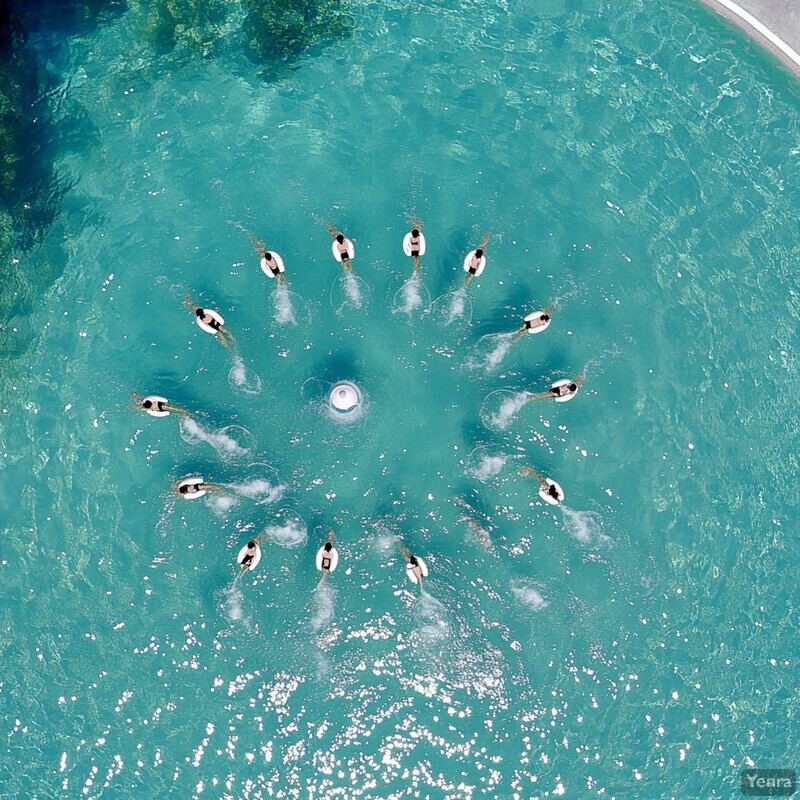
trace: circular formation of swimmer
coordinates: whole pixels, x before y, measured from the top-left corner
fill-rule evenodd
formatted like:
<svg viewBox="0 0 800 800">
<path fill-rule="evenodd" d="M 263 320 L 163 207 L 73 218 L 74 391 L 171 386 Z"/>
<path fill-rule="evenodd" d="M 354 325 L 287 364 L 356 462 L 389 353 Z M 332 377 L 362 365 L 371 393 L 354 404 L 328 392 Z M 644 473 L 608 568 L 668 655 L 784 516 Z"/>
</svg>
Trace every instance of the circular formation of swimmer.
<svg viewBox="0 0 800 800">
<path fill-rule="evenodd" d="M 354 417 L 363 402 L 359 387 L 348 381 L 341 381 L 332 387 L 329 397 L 330 408 L 337 418 Z M 219 338 L 225 347 L 232 350 L 234 345 L 233 335 L 225 326 L 225 320 L 218 311 L 195 305 L 187 295 L 184 303 L 193 311 L 198 326 L 204 331 Z M 546 392 L 525 395 L 523 403 L 547 397 L 561 404 L 574 398 L 585 376 L 583 372 L 575 378 L 556 380 Z M 565 495 L 559 483 L 540 474 L 530 466 L 524 465 L 518 469 L 521 475 L 535 479 L 539 485 L 539 497 L 548 504 L 557 505 L 563 502 Z M 404 235 L 402 243 L 403 253 L 413 260 L 414 277 L 419 276 L 420 258 L 427 250 L 421 222 L 415 219 L 413 229 Z M 332 255 L 341 266 L 345 275 L 353 275 L 352 261 L 355 257 L 355 245 L 344 235 L 329 224 L 329 231 L 332 237 Z M 158 395 L 149 395 L 142 398 L 134 397 L 135 406 L 153 417 L 165 417 L 172 413 L 188 418 L 188 411 L 178 406 L 170 405 L 167 399 Z M 207 483 L 202 475 L 192 475 L 178 481 L 173 488 L 177 495 L 186 499 L 198 499 L 210 492 L 222 491 L 219 485 Z M 266 275 L 280 282 L 286 282 L 285 264 L 281 256 L 251 237 L 260 257 L 260 267 Z M 526 334 L 543 333 L 551 324 L 554 306 L 525 315 L 512 341 L 517 342 Z M 490 237 L 487 232 L 479 246 L 465 255 L 462 267 L 467 274 L 464 289 L 474 278 L 483 274 L 487 261 L 485 253 Z M 323 580 L 337 568 L 339 555 L 334 545 L 334 533 L 331 529 L 325 542 L 316 553 L 316 567 L 323 575 Z M 244 573 L 257 567 L 261 559 L 260 535 L 241 546 L 236 559 L 239 566 L 238 580 Z M 428 576 L 428 568 L 422 557 L 414 555 L 402 543 L 399 547 L 405 561 L 407 578 L 422 589 L 423 579 Z"/>
</svg>

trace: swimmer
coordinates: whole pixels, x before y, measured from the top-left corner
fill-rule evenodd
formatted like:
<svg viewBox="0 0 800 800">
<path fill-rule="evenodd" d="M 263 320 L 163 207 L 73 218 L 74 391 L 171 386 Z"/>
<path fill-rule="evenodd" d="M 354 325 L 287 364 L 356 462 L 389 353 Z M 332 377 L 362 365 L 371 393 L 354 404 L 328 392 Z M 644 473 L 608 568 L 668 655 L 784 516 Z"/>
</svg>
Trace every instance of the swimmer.
<svg viewBox="0 0 800 800">
<path fill-rule="evenodd" d="M 266 249 L 266 245 L 251 234 L 248 234 L 253 245 L 261 260 L 260 264 L 263 271 L 282 281 L 286 280 L 283 260 L 273 252 Z"/>
<path fill-rule="evenodd" d="M 330 529 L 327 540 L 323 547 L 318 551 L 316 561 L 318 569 L 322 571 L 323 575 L 323 580 L 327 580 L 329 574 L 334 571 L 338 563 L 338 552 L 333 548 L 334 536 L 334 531 Z"/>
<path fill-rule="evenodd" d="M 412 223 L 414 226 L 409 235 L 407 234 L 411 257 L 414 259 L 414 274 L 419 273 L 419 259 L 424 249 L 424 240 L 421 235 L 422 224 L 420 220 L 414 219 Z"/>
<path fill-rule="evenodd" d="M 156 414 L 160 416 L 173 412 L 182 417 L 189 416 L 189 412 L 182 407 L 170 405 L 164 398 L 153 396 L 141 397 L 132 393 L 131 397 L 134 408 L 145 411 L 152 414 Z"/>
<path fill-rule="evenodd" d="M 188 307 L 192 309 L 198 321 L 206 325 L 215 331 L 219 335 L 219 339 L 226 348 L 230 350 L 234 347 L 234 339 L 233 335 L 216 317 L 209 314 L 207 310 L 194 304 L 187 293 L 184 300 L 184 304 Z"/>
<path fill-rule="evenodd" d="M 279 280 L 285 280 L 285 276 L 279 265 L 271 252 L 265 250 L 262 254 L 262 268 L 266 267 L 271 273 L 275 277 Z"/>
<path fill-rule="evenodd" d="M 465 286 L 467 286 L 476 275 L 480 273 L 485 265 L 485 258 L 484 253 L 490 239 L 491 233 L 486 232 L 480 245 L 473 253 L 472 257 L 467 264 L 465 261 L 465 268 L 469 274 L 466 279 Z"/>
<path fill-rule="evenodd" d="M 564 498 L 564 492 L 560 485 L 551 479 L 545 478 L 535 471 L 532 467 L 522 464 L 519 468 L 519 474 L 526 477 L 531 477 L 535 479 L 539 485 L 539 496 L 548 503 L 554 505 L 561 503 Z"/>
<path fill-rule="evenodd" d="M 334 240 L 334 249 L 338 252 L 344 272 L 352 271 L 352 267 L 349 250 L 352 245 L 349 240 L 345 238 L 343 234 L 337 231 L 335 227 L 329 223 L 328 230 Z"/>
<path fill-rule="evenodd" d="M 422 594 L 423 583 L 423 579 L 427 574 L 427 567 L 404 546 L 400 543 L 399 548 L 406 562 L 406 570 L 409 578 L 420 586 L 420 591 Z"/>
<path fill-rule="evenodd" d="M 331 567 L 332 559 L 331 555 L 332 545 L 332 541 L 327 541 L 323 548 L 322 563 L 322 569 L 329 572 Z"/>
<path fill-rule="evenodd" d="M 263 535 L 259 534 L 255 539 L 247 542 L 247 549 L 240 563 L 240 571 L 237 579 L 242 577 L 242 576 L 250 567 L 257 555 L 258 551 L 257 547 Z"/>
<path fill-rule="evenodd" d="M 192 498 L 206 492 L 219 493 L 224 493 L 224 487 L 218 484 L 213 484 L 205 483 L 201 475 L 193 478 L 184 479 L 175 483 L 173 488 L 176 495 Z"/>
<path fill-rule="evenodd" d="M 529 397 L 527 403 L 538 399 L 551 398 L 561 402 L 565 402 L 573 398 L 577 393 L 578 389 L 585 379 L 585 370 L 571 381 L 565 380 L 557 381 L 553 383 L 549 391 L 536 394 Z"/>
<path fill-rule="evenodd" d="M 513 341 L 515 344 L 526 333 L 532 334 L 540 331 L 542 328 L 547 326 L 551 319 L 551 314 L 555 306 L 550 306 L 543 311 L 528 315 L 525 319 L 522 327 L 517 331 Z"/>
</svg>

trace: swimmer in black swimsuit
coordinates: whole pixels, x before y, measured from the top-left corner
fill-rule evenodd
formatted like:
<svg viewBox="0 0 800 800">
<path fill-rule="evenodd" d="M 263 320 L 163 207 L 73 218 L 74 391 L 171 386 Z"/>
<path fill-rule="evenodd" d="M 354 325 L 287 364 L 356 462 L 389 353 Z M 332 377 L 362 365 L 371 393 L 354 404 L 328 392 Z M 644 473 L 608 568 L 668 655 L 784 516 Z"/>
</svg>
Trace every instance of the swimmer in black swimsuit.
<svg viewBox="0 0 800 800">
<path fill-rule="evenodd" d="M 155 410 L 161 412 L 174 412 L 181 416 L 188 416 L 188 411 L 180 407 L 171 405 L 166 402 L 159 400 L 154 403 L 152 400 L 140 397 L 132 393 L 131 397 L 133 402 L 134 408 L 147 411 Z"/>
<path fill-rule="evenodd" d="M 557 398 L 574 396 L 585 379 L 585 368 L 571 383 L 560 386 L 551 386 L 550 390 L 530 396 L 526 402 L 547 398 Z"/>
<path fill-rule="evenodd" d="M 550 392 L 556 397 L 561 397 L 565 396 L 569 394 L 573 394 L 577 391 L 578 387 L 576 383 L 572 382 L 572 383 L 566 385 L 552 386 Z"/>
<path fill-rule="evenodd" d="M 478 247 L 475 252 L 470 264 L 468 272 L 472 276 L 476 275 L 480 265 L 480 261 L 483 256 L 483 250 Z"/>
<path fill-rule="evenodd" d="M 211 484 L 204 482 L 201 476 L 196 476 L 200 478 L 199 482 L 188 484 L 180 482 L 174 485 L 175 494 L 186 496 L 192 496 L 201 491 L 205 491 L 209 493 L 224 493 L 224 486 L 217 484 Z"/>
<path fill-rule="evenodd" d="M 559 502 L 563 500 L 562 496 L 554 483 L 550 483 L 534 469 L 527 465 L 521 465 L 518 469 L 520 475 L 533 478 L 538 482 L 541 491 L 543 489 L 546 494 Z"/>
<path fill-rule="evenodd" d="M 284 275 L 280 270 L 279 265 L 270 252 L 264 251 L 261 257 L 265 260 L 266 264 L 273 276 L 280 280 L 286 279 Z"/>
<path fill-rule="evenodd" d="M 348 246 L 343 234 L 337 231 L 336 228 L 329 223 L 328 226 L 328 230 L 334 239 L 336 244 L 337 251 L 340 257 L 342 266 L 345 272 L 353 270 L 348 250 Z"/>
<path fill-rule="evenodd" d="M 330 530 L 325 544 L 322 549 L 322 556 L 319 566 L 323 574 L 322 578 L 324 582 L 328 577 L 330 573 L 333 560 L 334 551 L 333 547 L 334 537 L 334 531 Z"/>
<path fill-rule="evenodd" d="M 273 255 L 266 247 L 265 244 L 258 240 L 252 233 L 247 233 L 254 248 L 259 255 L 266 263 L 267 267 L 275 278 L 279 280 L 285 280 L 285 276 Z"/>
<path fill-rule="evenodd" d="M 415 220 L 415 227 L 412 229 L 409 243 L 411 251 L 411 255 L 414 260 L 414 274 L 418 273 L 419 269 L 420 246 L 421 246 L 420 232 L 421 222 Z"/>
<path fill-rule="evenodd" d="M 400 543 L 399 548 L 407 564 L 407 570 L 410 566 L 412 574 L 417 578 L 417 582 L 420 588 L 420 592 L 422 593 L 423 581 L 423 574 L 417 558 L 412 554 L 410 550 Z"/>
<path fill-rule="evenodd" d="M 324 551 L 322 556 L 321 567 L 323 571 L 330 571 L 332 560 L 331 549 L 332 551 L 332 544 L 329 540 L 324 546 Z"/>
<path fill-rule="evenodd" d="M 479 247 L 475 251 L 468 268 L 468 274 L 466 279 L 465 286 L 468 285 L 475 276 L 480 266 L 481 259 L 483 258 L 485 249 L 488 244 L 491 233 L 485 233 L 482 241 Z"/>
<path fill-rule="evenodd" d="M 551 318 L 547 312 L 543 312 L 539 317 L 534 319 L 525 321 L 525 330 L 532 330 L 542 325 L 547 323 Z"/>
<path fill-rule="evenodd" d="M 195 308 L 195 313 L 198 319 L 205 324 L 217 331 L 221 330 L 220 322 L 214 317 L 206 314 L 205 310 L 201 307 Z"/>
<path fill-rule="evenodd" d="M 226 348 L 233 351 L 235 347 L 235 341 L 233 335 L 229 330 L 219 323 L 219 321 L 209 314 L 201 307 L 194 304 L 187 293 L 184 299 L 184 304 L 193 310 L 198 320 L 211 328 L 219 334 L 219 339 Z"/>
<path fill-rule="evenodd" d="M 261 541 L 262 534 L 259 534 L 254 540 L 250 540 L 247 545 L 247 550 L 240 564 L 240 569 L 237 580 L 249 569 L 257 554 L 257 544 Z"/>
<path fill-rule="evenodd" d="M 255 557 L 256 553 L 256 541 L 248 541 L 248 548 L 245 555 L 240 563 L 243 571 L 249 567 Z"/>
<path fill-rule="evenodd" d="M 531 333 L 545 325 L 551 320 L 551 316 L 554 306 L 550 306 L 532 319 L 525 319 L 521 328 L 517 331 L 513 341 L 515 343 L 526 333 Z"/>
<path fill-rule="evenodd" d="M 337 234 L 336 240 L 342 264 L 345 269 L 349 266 L 350 259 L 347 246 L 345 242 L 343 234 Z"/>
</svg>

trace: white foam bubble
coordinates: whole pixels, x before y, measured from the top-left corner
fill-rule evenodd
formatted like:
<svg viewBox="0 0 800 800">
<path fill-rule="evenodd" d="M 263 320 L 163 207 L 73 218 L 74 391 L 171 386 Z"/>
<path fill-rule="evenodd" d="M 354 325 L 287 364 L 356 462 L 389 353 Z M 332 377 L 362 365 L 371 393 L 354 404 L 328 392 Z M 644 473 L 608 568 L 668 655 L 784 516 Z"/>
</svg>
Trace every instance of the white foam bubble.
<svg viewBox="0 0 800 800">
<path fill-rule="evenodd" d="M 487 357 L 485 363 L 485 369 L 490 372 L 497 367 L 511 348 L 513 342 L 514 334 L 509 332 L 508 334 L 500 334 L 495 337 L 498 340 L 494 348 Z"/>
<path fill-rule="evenodd" d="M 447 324 L 451 324 L 454 320 L 463 316 L 464 312 L 466 297 L 466 289 L 463 287 L 453 293 L 448 313 Z"/>
<path fill-rule="evenodd" d="M 473 472 L 474 477 L 483 483 L 486 483 L 491 478 L 499 474 L 502 469 L 507 462 L 508 456 L 502 454 L 498 455 L 483 455 L 478 465 Z"/>
<path fill-rule="evenodd" d="M 205 498 L 206 505 L 219 515 L 223 515 L 239 502 L 236 498 L 230 495 L 214 493 L 208 493 Z"/>
<path fill-rule="evenodd" d="M 256 504 L 261 504 L 277 502 L 283 495 L 287 487 L 285 484 L 276 484 L 262 478 L 258 478 L 236 484 L 230 484 L 230 488 L 240 496 L 255 500 Z"/>
<path fill-rule="evenodd" d="M 397 536 L 388 532 L 384 532 L 378 534 L 375 538 L 375 547 L 380 552 L 386 552 L 395 547 L 398 540 Z"/>
<path fill-rule="evenodd" d="M 610 536 L 604 535 L 602 521 L 597 513 L 586 511 L 577 511 L 562 505 L 564 526 L 568 533 L 581 543 L 588 544 L 595 542 L 611 542 Z"/>
<path fill-rule="evenodd" d="M 317 586 L 314 593 L 314 601 L 315 605 L 311 623 L 312 628 L 316 633 L 324 627 L 330 624 L 334 617 L 336 592 L 325 580 L 321 580 Z"/>
<path fill-rule="evenodd" d="M 420 597 L 416 600 L 413 611 L 415 620 L 417 624 L 417 633 L 422 644 L 432 644 L 450 638 L 451 628 L 446 607 L 438 600 L 424 590 Z"/>
<path fill-rule="evenodd" d="M 245 365 L 243 360 L 239 355 L 235 355 L 233 359 L 233 364 L 228 375 L 228 381 L 230 386 L 236 391 L 246 394 L 254 395 L 260 393 L 262 386 L 262 381 L 259 375 L 254 371 Z"/>
<path fill-rule="evenodd" d="M 234 584 L 224 590 L 224 607 L 228 616 L 231 621 L 239 621 L 244 618 L 244 614 L 242 602 L 243 600 L 243 594 L 235 582 Z"/>
<path fill-rule="evenodd" d="M 244 447 L 229 434 L 234 431 L 241 431 L 243 436 L 250 436 L 249 432 L 239 426 L 228 426 L 218 431 L 209 431 L 190 417 L 184 417 L 181 421 L 181 430 L 184 440 L 191 444 L 202 442 L 210 444 L 224 459 L 242 456 L 249 451 L 249 447 Z"/>
<path fill-rule="evenodd" d="M 289 290 L 284 281 L 278 281 L 274 292 L 275 314 L 275 321 L 279 324 L 297 324 Z"/>
<path fill-rule="evenodd" d="M 415 274 L 403 284 L 399 294 L 402 294 L 403 304 L 398 310 L 402 312 L 410 315 L 424 305 L 421 289 L 421 280 L 419 275 Z"/>
<path fill-rule="evenodd" d="M 490 416 L 491 425 L 500 429 L 504 429 L 508 426 L 519 411 L 525 404 L 530 396 L 527 392 L 519 392 L 510 397 L 506 397 L 502 402 L 498 411 Z"/>
<path fill-rule="evenodd" d="M 511 584 L 511 590 L 517 601 L 534 611 L 540 611 L 547 607 L 549 603 L 542 595 L 536 586 L 528 582 L 520 580 L 514 580 Z"/>
<path fill-rule="evenodd" d="M 307 529 L 304 522 L 300 520 L 291 520 L 281 525 L 268 526 L 264 531 L 265 537 L 282 547 L 291 548 L 300 547 L 307 539 Z"/>
<path fill-rule="evenodd" d="M 344 277 L 345 291 L 350 302 L 356 309 L 360 309 L 362 305 L 362 298 L 359 284 L 355 276 L 351 272 L 347 272 Z"/>
</svg>

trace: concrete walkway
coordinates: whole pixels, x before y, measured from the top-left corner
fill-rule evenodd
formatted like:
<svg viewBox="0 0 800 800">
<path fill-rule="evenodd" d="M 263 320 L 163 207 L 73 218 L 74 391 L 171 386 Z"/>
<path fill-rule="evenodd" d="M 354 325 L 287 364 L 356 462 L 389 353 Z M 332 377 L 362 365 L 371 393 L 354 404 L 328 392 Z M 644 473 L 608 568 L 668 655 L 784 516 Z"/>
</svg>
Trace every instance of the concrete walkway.
<svg viewBox="0 0 800 800">
<path fill-rule="evenodd" d="M 800 0 L 701 0 L 709 7 L 741 27 L 749 35 L 777 57 L 800 78 Z"/>
</svg>

